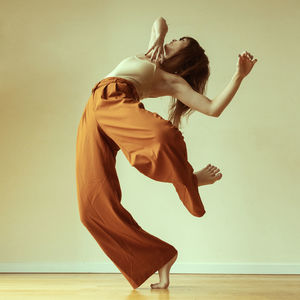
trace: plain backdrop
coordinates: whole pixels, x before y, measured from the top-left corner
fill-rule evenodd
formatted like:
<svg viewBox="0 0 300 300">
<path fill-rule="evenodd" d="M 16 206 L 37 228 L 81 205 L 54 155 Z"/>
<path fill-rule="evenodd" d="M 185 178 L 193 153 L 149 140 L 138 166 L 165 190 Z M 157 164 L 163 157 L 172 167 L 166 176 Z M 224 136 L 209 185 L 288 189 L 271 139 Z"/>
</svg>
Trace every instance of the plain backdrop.
<svg viewBox="0 0 300 300">
<path fill-rule="evenodd" d="M 93 272 L 118 271 L 80 221 L 77 203 L 75 172 L 75 151 L 77 127 L 92 88 L 122 60 L 128 56 L 146 52 L 153 22 L 159 15 L 166 19 L 169 29 L 165 42 L 188 35 L 195 38 L 205 50 L 209 58 L 211 75 L 208 82 L 206 95 L 210 98 L 217 96 L 229 82 L 235 70 L 239 54 L 246 50 L 259 59 L 251 73 L 245 78 L 231 103 L 219 118 L 212 118 L 198 112 L 193 113 L 187 123 L 184 119 L 182 130 L 188 151 L 188 158 L 196 172 L 210 163 L 220 168 L 223 175 L 222 180 L 210 186 L 198 187 L 207 213 L 201 218 L 194 217 L 185 209 L 172 185 L 152 180 L 140 173 L 130 165 L 120 150 L 117 156 L 117 168 L 122 190 L 122 203 L 143 229 L 173 245 L 179 251 L 178 260 L 170 272 L 273 273 L 300 273 L 299 168 L 299 109 L 299 52 L 300 2 L 296 0 L 281 1 L 267 0 L 259 1 L 223 0 L 197 1 L 78 1 L 25 1 L 1 1 L 0 20 L 0 89 L 1 96 L 0 125 L 1 137 L 0 158 L 1 202 L 0 215 L 0 272 L 73 272 L 89 271 Z M 170 97 L 142 100 L 146 108 L 166 118 Z"/>
</svg>

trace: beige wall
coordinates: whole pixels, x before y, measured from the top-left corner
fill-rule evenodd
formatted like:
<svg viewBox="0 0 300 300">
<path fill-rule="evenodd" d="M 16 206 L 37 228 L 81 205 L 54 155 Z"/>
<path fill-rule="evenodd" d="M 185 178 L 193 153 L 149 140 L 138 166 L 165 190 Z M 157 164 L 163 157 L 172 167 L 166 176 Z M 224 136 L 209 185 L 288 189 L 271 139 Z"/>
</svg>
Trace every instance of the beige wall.
<svg viewBox="0 0 300 300">
<path fill-rule="evenodd" d="M 195 111 L 183 129 L 190 162 L 197 171 L 208 163 L 217 165 L 223 173 L 223 179 L 213 185 L 199 188 L 207 213 L 202 219 L 189 214 L 179 199 L 172 185 L 151 180 L 130 166 L 121 151 L 118 155 L 117 167 L 123 195 L 122 202 L 143 228 L 152 234 L 174 245 L 179 250 L 179 257 L 172 271 L 262 273 L 300 273 L 299 168 L 300 141 L 299 136 L 299 50 L 300 1 L 189 1 L 154 1 L 1 1 L 1 44 L 0 51 L 1 81 L 1 145 L 0 149 L 1 165 L 0 271 L 93 271 L 98 272 L 116 269 L 80 221 L 77 204 L 75 173 L 75 147 L 77 127 L 86 102 L 93 86 L 125 57 L 146 51 L 152 23 L 156 17 L 163 16 L 167 21 L 169 28 L 166 41 L 185 35 L 195 37 L 205 49 L 210 59 L 211 76 L 208 82 L 207 96 L 212 98 L 219 94 L 229 81 L 235 69 L 238 55 L 246 50 L 259 59 L 253 70 L 244 81 L 232 102 L 219 118 L 210 118 Z M 169 97 L 144 100 L 145 107 L 166 117 Z"/>
</svg>

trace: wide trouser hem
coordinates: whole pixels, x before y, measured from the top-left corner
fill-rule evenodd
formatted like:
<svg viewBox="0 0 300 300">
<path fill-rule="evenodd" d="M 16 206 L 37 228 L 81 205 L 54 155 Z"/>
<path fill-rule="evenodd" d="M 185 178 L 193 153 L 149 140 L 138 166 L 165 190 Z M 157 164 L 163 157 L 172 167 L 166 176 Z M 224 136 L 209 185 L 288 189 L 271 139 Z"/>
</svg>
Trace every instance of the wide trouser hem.
<svg viewBox="0 0 300 300">
<path fill-rule="evenodd" d="M 127 279 L 133 288 L 135 289 L 142 285 L 143 283 L 157 271 L 173 258 L 179 252 L 174 248 L 173 248 L 174 250 L 169 253 L 166 257 L 158 261 L 160 262 L 157 263 L 152 265 L 154 266 L 146 272 L 145 272 L 143 277 L 142 277 L 137 280 L 130 279 L 127 275 L 123 274 Z"/>
</svg>

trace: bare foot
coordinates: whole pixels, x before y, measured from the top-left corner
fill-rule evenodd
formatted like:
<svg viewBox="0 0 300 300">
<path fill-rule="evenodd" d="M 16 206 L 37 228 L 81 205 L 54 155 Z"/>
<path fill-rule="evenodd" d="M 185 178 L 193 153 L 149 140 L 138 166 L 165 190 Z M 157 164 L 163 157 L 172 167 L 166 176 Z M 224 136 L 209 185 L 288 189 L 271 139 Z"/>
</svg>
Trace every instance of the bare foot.
<svg viewBox="0 0 300 300">
<path fill-rule="evenodd" d="M 150 285 L 152 289 L 164 289 L 168 288 L 169 284 L 169 274 L 171 267 L 177 259 L 178 253 L 170 260 L 170 261 L 165 264 L 162 268 L 158 270 L 159 272 L 159 276 L 160 282 L 155 284 L 152 284 Z"/>
<path fill-rule="evenodd" d="M 199 171 L 195 173 L 198 179 L 198 186 L 211 184 L 218 180 L 222 178 L 222 174 L 218 172 L 221 171 L 216 167 L 210 164 L 209 163 L 206 167 Z"/>
</svg>

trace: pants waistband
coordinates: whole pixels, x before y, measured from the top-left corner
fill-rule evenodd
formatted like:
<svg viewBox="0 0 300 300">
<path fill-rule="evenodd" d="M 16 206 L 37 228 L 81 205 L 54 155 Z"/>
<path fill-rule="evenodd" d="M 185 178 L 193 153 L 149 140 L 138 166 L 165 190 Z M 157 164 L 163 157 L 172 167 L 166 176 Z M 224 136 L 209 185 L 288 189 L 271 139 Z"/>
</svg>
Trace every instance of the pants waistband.
<svg viewBox="0 0 300 300">
<path fill-rule="evenodd" d="M 136 88 L 132 82 L 124 78 L 118 77 L 108 77 L 101 80 L 96 84 L 92 90 L 93 94 L 94 93 L 96 89 L 109 83 L 113 82 L 117 82 L 126 83 L 132 90 L 136 99 L 139 100 L 139 96 L 137 92 Z"/>
</svg>

